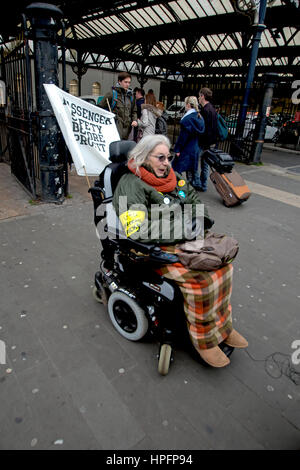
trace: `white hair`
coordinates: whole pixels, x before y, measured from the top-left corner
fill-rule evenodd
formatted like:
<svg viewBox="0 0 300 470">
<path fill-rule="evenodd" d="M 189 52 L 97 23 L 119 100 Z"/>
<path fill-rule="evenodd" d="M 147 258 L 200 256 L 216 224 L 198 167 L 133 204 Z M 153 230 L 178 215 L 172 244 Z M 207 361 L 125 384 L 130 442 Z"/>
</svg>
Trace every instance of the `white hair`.
<svg viewBox="0 0 300 470">
<path fill-rule="evenodd" d="M 171 145 L 170 140 L 166 136 L 159 134 L 155 134 L 153 135 L 148 135 L 142 138 L 132 150 L 128 153 L 128 160 L 133 159 L 133 164 L 138 171 L 139 167 L 143 165 L 156 146 L 161 144 L 166 145 L 170 150 Z"/>
</svg>

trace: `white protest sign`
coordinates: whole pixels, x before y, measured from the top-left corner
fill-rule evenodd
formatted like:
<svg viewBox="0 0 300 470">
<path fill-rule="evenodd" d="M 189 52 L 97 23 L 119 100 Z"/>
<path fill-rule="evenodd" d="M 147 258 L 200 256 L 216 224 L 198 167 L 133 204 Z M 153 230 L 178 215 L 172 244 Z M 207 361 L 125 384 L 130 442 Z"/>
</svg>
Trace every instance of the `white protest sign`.
<svg viewBox="0 0 300 470">
<path fill-rule="evenodd" d="M 89 175 L 98 175 L 110 163 L 109 158 L 109 143 L 120 140 L 119 134 L 117 130 L 114 118 L 114 114 L 78 98 L 65 92 L 53 84 L 44 84 L 44 86 L 66 143 L 71 154 L 78 175 L 82 176 Z"/>
</svg>

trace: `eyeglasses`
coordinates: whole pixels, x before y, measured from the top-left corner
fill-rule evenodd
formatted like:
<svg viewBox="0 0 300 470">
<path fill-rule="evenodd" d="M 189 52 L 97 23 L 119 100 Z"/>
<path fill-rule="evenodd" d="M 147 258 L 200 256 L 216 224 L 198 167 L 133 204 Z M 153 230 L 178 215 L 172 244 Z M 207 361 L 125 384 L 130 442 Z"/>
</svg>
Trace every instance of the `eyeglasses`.
<svg viewBox="0 0 300 470">
<path fill-rule="evenodd" d="M 161 163 L 165 161 L 167 159 L 169 163 L 173 161 L 174 157 L 174 155 L 170 155 L 166 156 L 161 154 L 162 155 L 149 155 L 152 156 L 158 159 Z"/>
</svg>

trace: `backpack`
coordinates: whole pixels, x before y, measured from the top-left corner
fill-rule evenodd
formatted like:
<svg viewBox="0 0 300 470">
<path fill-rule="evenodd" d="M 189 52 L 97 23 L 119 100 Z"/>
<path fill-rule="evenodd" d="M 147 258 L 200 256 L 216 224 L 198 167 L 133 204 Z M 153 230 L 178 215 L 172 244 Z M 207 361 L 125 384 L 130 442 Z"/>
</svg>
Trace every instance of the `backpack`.
<svg viewBox="0 0 300 470">
<path fill-rule="evenodd" d="M 117 90 L 113 89 L 112 90 L 112 97 L 111 110 L 112 112 L 115 107 L 117 102 L 117 100 L 118 95 Z M 133 97 L 134 96 L 130 95 L 131 105 L 133 104 Z"/>
<path fill-rule="evenodd" d="M 220 141 L 224 141 L 228 136 L 228 128 L 226 123 L 223 117 L 218 113 L 217 114 L 217 130 L 219 138 Z"/>
<path fill-rule="evenodd" d="M 167 135 L 168 131 L 167 124 L 166 120 L 161 116 L 156 119 L 155 132 L 155 134 L 160 134 L 168 136 Z"/>
</svg>

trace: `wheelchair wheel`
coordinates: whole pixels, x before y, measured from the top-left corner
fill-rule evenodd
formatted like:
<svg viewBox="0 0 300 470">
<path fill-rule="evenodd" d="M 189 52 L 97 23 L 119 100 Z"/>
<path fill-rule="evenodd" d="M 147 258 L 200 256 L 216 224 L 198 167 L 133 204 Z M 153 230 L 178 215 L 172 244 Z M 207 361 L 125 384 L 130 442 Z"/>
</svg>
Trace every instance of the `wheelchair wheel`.
<svg viewBox="0 0 300 470">
<path fill-rule="evenodd" d="M 110 296 L 108 302 L 108 312 L 113 325 L 120 334 L 127 339 L 133 341 L 137 341 L 143 338 L 146 334 L 148 330 L 148 320 L 143 309 L 132 299 L 124 293 L 115 290 Z"/>
<path fill-rule="evenodd" d="M 170 363 L 172 350 L 171 346 L 168 344 L 162 344 L 160 351 L 158 367 L 158 372 L 162 375 L 167 375 L 169 370 Z"/>
</svg>

